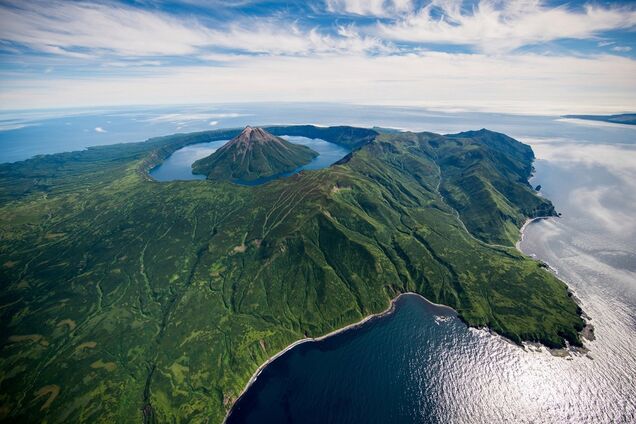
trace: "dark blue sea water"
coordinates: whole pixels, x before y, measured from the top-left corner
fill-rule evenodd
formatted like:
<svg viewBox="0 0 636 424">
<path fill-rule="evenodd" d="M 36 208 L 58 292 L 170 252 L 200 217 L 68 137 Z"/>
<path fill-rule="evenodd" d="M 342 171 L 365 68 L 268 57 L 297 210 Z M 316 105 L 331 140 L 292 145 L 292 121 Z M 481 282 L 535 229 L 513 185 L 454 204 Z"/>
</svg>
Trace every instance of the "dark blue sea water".
<svg viewBox="0 0 636 424">
<path fill-rule="evenodd" d="M 323 340 L 299 345 L 264 369 L 249 392 L 237 405 L 229 419 L 228 423 L 362 423 L 407 423 L 440 422 L 437 399 L 444 394 L 444 376 L 439 367 L 428 366 L 431 355 L 448 358 L 447 348 L 471 336 L 469 332 L 450 309 L 433 305 L 414 295 L 404 295 L 396 301 L 397 309 L 393 314 L 377 318 L 358 328 L 349 330 Z M 402 340 L 387 350 L 386 340 Z M 412 372 L 415 368 L 422 372 Z"/>
<path fill-rule="evenodd" d="M 636 128 L 539 117 L 483 117 L 483 126 L 498 129 L 531 144 L 537 156 L 534 184 L 541 184 L 543 194 L 553 200 L 562 217 L 534 222 L 526 228 L 520 249 L 550 264 L 574 291 L 595 328 L 596 340 L 586 342 L 589 353 L 555 356 L 544 348 L 530 345 L 523 349 L 487 332 L 468 328 L 452 315 L 444 315 L 416 296 L 400 298 L 395 313 L 324 341 L 299 345 L 284 354 L 267 367 L 236 405 L 236 409 L 228 419 L 229 424 L 266 422 L 287 423 L 323 422 L 338 423 L 630 423 L 636 422 L 636 271 L 636 150 Z"/>
<path fill-rule="evenodd" d="M 12 162 L 26 159 L 37 154 L 44 154 L 78 150 L 91 146 L 128 142 L 142 141 L 152 137 L 182 132 L 190 132 L 214 129 L 220 126 L 229 127 L 240 126 L 244 113 L 221 111 L 214 107 L 199 108 L 195 107 L 178 108 L 170 107 L 146 107 L 144 108 L 105 108 L 93 109 L 45 110 L 25 112 L 0 112 L 0 162 Z"/>
<path fill-rule="evenodd" d="M 596 340 L 586 343 L 590 353 L 565 358 L 551 355 L 545 348 L 527 346 L 524 350 L 484 331 L 466 328 L 453 314 L 447 315 L 416 297 L 400 298 L 395 313 L 323 341 L 299 345 L 281 356 L 264 370 L 239 403 L 240 413 L 229 422 L 364 423 L 368 422 L 499 423 L 636 423 L 636 213 L 636 127 L 562 119 L 552 116 L 527 116 L 485 113 L 450 113 L 413 108 L 337 105 L 263 104 L 259 105 L 191 106 L 83 111 L 0 112 L 0 163 L 21 160 L 37 154 L 74 150 L 92 145 L 143 140 L 151 136 L 207 129 L 254 125 L 311 123 L 326 125 L 348 124 L 367 127 L 378 126 L 445 133 L 484 128 L 503 132 L 531 145 L 537 157 L 534 184 L 542 184 L 542 194 L 552 199 L 562 218 L 539 221 L 527 227 L 520 249 L 550 264 L 575 293 L 595 328 Z M 188 166 L 175 167 L 187 179 Z M 183 163 L 189 163 L 192 152 L 183 152 Z"/>
</svg>

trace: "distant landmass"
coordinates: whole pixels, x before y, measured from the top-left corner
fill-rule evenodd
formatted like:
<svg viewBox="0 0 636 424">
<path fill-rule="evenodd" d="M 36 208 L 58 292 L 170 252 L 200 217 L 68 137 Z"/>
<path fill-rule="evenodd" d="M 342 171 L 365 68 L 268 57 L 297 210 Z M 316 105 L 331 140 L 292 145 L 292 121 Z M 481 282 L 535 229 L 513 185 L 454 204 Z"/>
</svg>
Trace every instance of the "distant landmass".
<svg viewBox="0 0 636 424">
<path fill-rule="evenodd" d="M 632 113 L 628 114 L 606 115 L 564 115 L 563 118 L 578 119 L 607 122 L 621 124 L 632 125 L 636 125 L 636 113 Z"/>
<path fill-rule="evenodd" d="M 0 418 L 15 422 L 221 422 L 260 364 L 297 340 L 323 335 L 385 310 L 399 293 L 416 292 L 435 302 L 453 307 L 468 326 L 489 328 L 515 342 L 536 341 L 551 347 L 581 345 L 582 313 L 565 284 L 540 263 L 515 250 L 520 227 L 530 218 L 556 214 L 552 202 L 538 195 L 528 183 L 534 157 L 531 148 L 503 134 L 483 130 L 444 135 L 422 132 L 379 133 L 370 129 L 320 126 L 268 127 L 262 132 L 232 129 L 159 137 L 144 142 L 88 148 L 82 151 L 35 157 L 26 161 L 0 165 Z M 271 140 L 265 131 L 276 137 L 285 135 L 318 138 L 344 146 L 352 152 L 330 167 L 296 174 L 256 186 L 233 185 L 231 178 L 253 177 L 254 167 L 232 168 L 242 153 L 241 140 L 196 166 L 213 179 L 157 183 L 147 172 L 183 146 L 234 138 Z M 271 165 L 274 152 L 261 155 Z M 313 153 L 304 151 L 303 161 Z"/>
<path fill-rule="evenodd" d="M 223 179 L 251 181 L 292 171 L 308 163 L 319 154 L 308 147 L 289 142 L 282 138 L 273 135 L 261 128 L 253 128 L 248 125 L 239 135 L 210 155 L 197 161 L 192 165 L 193 173 L 206 175 L 210 179 Z"/>
</svg>

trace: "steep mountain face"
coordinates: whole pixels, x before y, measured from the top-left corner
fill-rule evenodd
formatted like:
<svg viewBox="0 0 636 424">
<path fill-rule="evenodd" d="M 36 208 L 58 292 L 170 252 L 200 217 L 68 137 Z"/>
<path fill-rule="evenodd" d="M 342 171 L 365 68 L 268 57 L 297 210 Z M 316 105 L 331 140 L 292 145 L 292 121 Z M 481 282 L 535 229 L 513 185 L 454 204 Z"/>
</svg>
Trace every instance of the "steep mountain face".
<svg viewBox="0 0 636 424">
<path fill-rule="evenodd" d="M 292 171 L 300 166 L 307 164 L 319 154 L 308 147 L 291 143 L 260 128 L 253 128 L 248 126 L 240 134 L 211 155 L 195 162 L 192 167 L 194 173 L 206 175 L 210 179 L 224 179 L 250 181 Z"/>
<path fill-rule="evenodd" d="M 537 195 L 527 182 L 533 156 L 530 148 L 502 134 L 482 130 L 445 136 L 431 133 L 384 134 L 347 127 L 322 128 L 299 126 L 270 128 L 273 133 L 323 138 L 354 148 L 347 158 L 332 166 L 251 187 L 212 180 L 163 183 L 150 180 L 147 171 L 184 145 L 235 138 L 237 129 L 178 135 L 34 158 L 27 161 L 0 165 L 0 392 L 0 421 L 101 423 L 122 422 L 201 422 L 220 423 L 259 365 L 297 339 L 320 336 L 386 309 L 397 293 L 416 292 L 435 302 L 452 306 L 467 325 L 489 328 L 515 341 L 538 341 L 554 347 L 581 343 L 578 333 L 583 327 L 580 311 L 564 284 L 541 264 L 515 250 L 511 228 L 517 228 L 526 218 L 553 211 L 550 201 Z"/>
<path fill-rule="evenodd" d="M 500 244 L 510 244 L 515 242 L 519 235 L 519 228 L 527 218 L 557 215 L 553 205 L 532 192 L 527 181 L 531 177 L 534 154 L 531 148 L 505 135 L 483 129 L 478 131 L 470 131 L 444 136 L 449 142 L 443 143 L 438 148 L 444 158 L 439 160 L 442 177 L 440 184 L 440 192 L 448 203 L 456 210 L 470 232 L 481 239 Z M 483 213 L 486 207 L 498 213 Z"/>
</svg>

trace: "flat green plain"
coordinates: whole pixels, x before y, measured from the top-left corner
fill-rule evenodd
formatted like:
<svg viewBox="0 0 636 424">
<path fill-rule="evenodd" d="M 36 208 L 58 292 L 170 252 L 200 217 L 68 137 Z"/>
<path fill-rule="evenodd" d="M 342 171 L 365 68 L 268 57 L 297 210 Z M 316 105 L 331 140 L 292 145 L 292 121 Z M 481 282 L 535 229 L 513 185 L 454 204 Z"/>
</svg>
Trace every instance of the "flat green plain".
<svg viewBox="0 0 636 424">
<path fill-rule="evenodd" d="M 469 326 L 486 327 L 516 342 L 535 341 L 554 347 L 580 343 L 581 313 L 565 285 L 538 263 L 513 248 L 526 218 L 554 214 L 552 203 L 536 195 L 527 182 L 534 158 L 530 148 L 506 136 L 484 130 L 445 136 L 429 133 L 384 133 L 348 127 L 268 127 L 273 134 L 320 138 L 346 146 L 354 152 L 329 168 L 301 173 L 252 188 L 214 180 L 155 182 L 147 171 L 184 145 L 233 138 L 240 130 L 224 130 L 156 138 L 145 142 L 90 148 L 84 151 L 44 156 L 0 167 L 0 419 L 24 422 L 220 422 L 257 368 L 267 359 L 299 338 L 319 336 L 384 310 L 398 293 L 416 292 L 434 302 L 450 305 Z"/>
</svg>

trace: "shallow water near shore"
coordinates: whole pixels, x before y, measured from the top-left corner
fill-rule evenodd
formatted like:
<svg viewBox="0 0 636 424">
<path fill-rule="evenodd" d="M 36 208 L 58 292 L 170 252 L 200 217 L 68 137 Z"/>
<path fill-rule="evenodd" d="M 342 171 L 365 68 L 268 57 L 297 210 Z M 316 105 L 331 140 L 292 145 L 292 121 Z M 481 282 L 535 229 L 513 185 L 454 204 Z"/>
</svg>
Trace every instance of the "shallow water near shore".
<svg viewBox="0 0 636 424">
<path fill-rule="evenodd" d="M 22 160 L 34 154 L 70 150 L 89 145 L 139 140 L 151 135 L 210 129 L 209 119 L 220 121 L 213 127 L 238 127 L 248 124 L 312 123 L 335 125 L 379 126 L 446 133 L 483 128 L 503 132 L 531 145 L 537 157 L 532 185 L 542 185 L 542 193 L 553 201 L 562 218 L 537 221 L 527 226 L 520 249 L 550 264 L 575 292 L 595 328 L 596 341 L 586 342 L 590 354 L 562 358 L 532 347 L 522 349 L 484 331 L 469 329 L 454 316 L 446 315 L 415 296 L 400 297 L 394 313 L 316 343 L 301 343 L 267 366 L 242 399 L 228 422 L 371 423 L 496 423 L 500 422 L 581 423 L 636 423 L 636 354 L 633 348 L 636 337 L 636 127 L 590 125 L 552 117 L 475 113 L 447 113 L 422 109 L 332 105 L 235 106 L 213 108 L 214 118 L 195 120 L 193 116 L 204 116 L 202 106 L 179 110 L 110 111 L 94 115 L 25 122 L 26 128 L 0 132 L 0 161 Z M 98 126 L 107 132 L 92 131 Z"/>
</svg>

